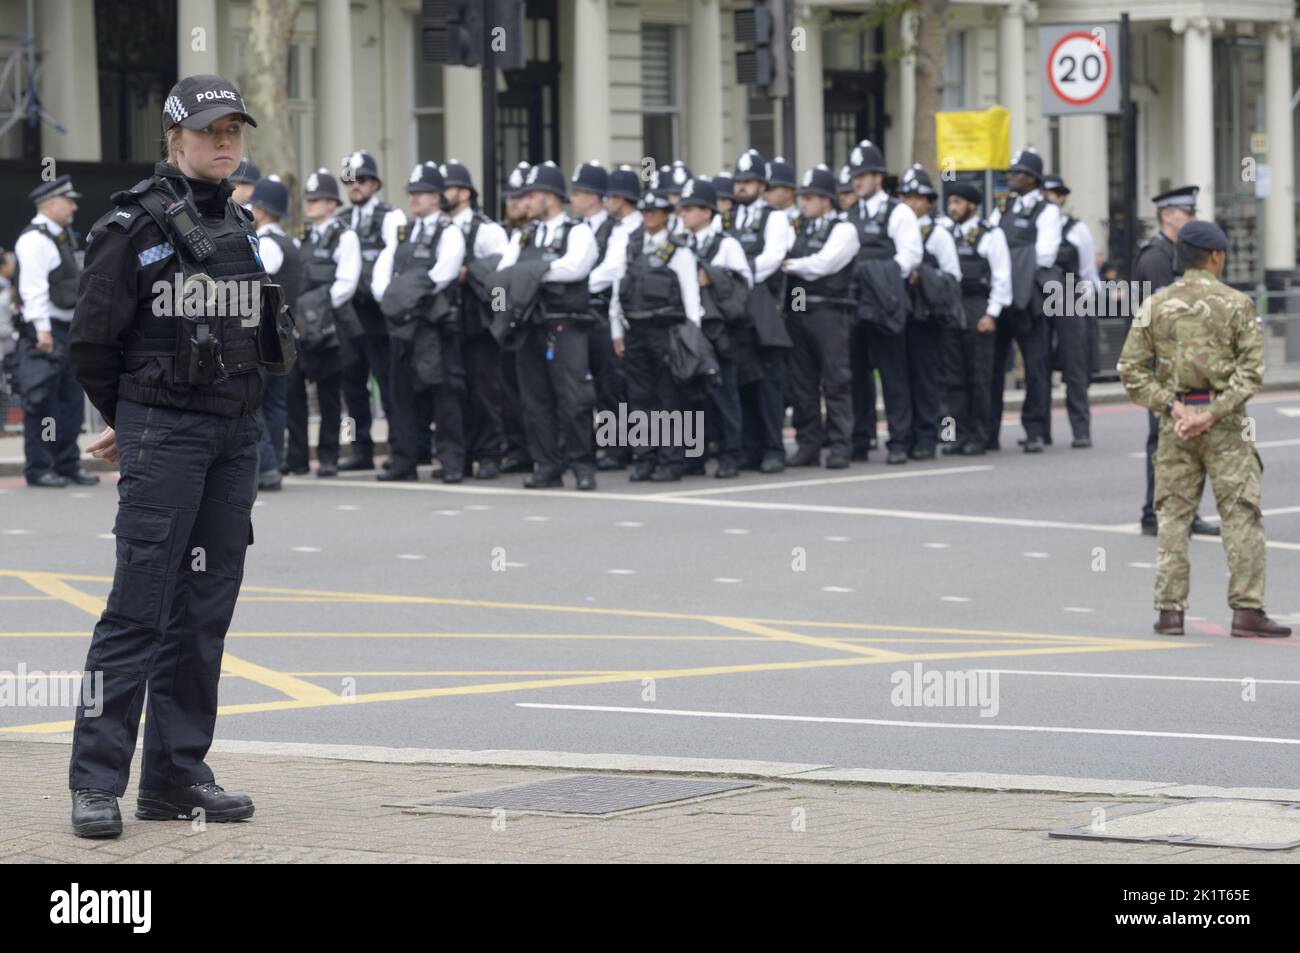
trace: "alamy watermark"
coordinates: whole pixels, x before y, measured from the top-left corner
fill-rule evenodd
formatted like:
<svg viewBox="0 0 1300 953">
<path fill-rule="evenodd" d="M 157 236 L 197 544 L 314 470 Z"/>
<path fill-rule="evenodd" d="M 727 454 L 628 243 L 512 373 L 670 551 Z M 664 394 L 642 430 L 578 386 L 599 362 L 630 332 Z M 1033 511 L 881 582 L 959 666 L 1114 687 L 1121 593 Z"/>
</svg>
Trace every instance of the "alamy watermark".
<svg viewBox="0 0 1300 953">
<path fill-rule="evenodd" d="M 925 669 L 918 661 L 910 670 L 900 669 L 891 674 L 891 704 L 896 707 L 941 708 L 978 708 L 981 717 L 996 717 L 1000 707 L 999 696 L 999 677 L 997 672 L 985 670 L 953 670 Z"/>
<path fill-rule="evenodd" d="M 670 447 L 685 447 L 685 456 L 692 458 L 701 457 L 704 452 L 704 415 L 702 411 L 629 410 L 626 403 L 619 403 L 617 411 L 605 410 L 597 412 L 596 444 L 601 447 L 653 448 Z"/>
<path fill-rule="evenodd" d="M 20 662 L 16 672 L 0 669 L 0 708 L 20 707 L 43 708 L 71 708 L 81 703 L 86 717 L 98 717 L 103 711 L 104 683 L 103 672 L 59 671 L 45 672 L 34 670 L 29 672 L 25 664 Z"/>
</svg>

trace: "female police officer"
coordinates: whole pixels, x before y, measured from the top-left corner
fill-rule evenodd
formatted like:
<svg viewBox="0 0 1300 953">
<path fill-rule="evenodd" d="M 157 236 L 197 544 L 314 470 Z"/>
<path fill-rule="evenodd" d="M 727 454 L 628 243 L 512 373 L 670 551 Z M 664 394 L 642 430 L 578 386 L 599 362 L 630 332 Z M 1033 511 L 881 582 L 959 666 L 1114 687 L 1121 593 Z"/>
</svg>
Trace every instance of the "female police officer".
<svg viewBox="0 0 1300 953">
<path fill-rule="evenodd" d="M 93 226 L 71 332 L 70 352 L 80 383 L 110 425 L 89 450 L 120 467 L 116 570 L 106 609 L 96 625 L 84 670 L 88 689 L 77 711 L 70 769 L 73 830 L 80 836 L 116 836 L 122 829 L 116 798 L 124 796 L 147 683 L 148 711 L 136 818 L 156 820 L 205 816 L 208 821 L 237 821 L 254 813 L 250 797 L 222 791 L 204 760 L 213 738 L 223 643 L 241 582 L 255 493 L 261 389 L 257 335 L 262 288 L 267 282 L 248 214 L 232 201 L 229 177 L 240 163 L 245 125 L 255 125 L 235 87 L 217 75 L 197 75 L 180 80 L 163 103 L 167 158 L 151 177 L 112 197 L 116 207 Z"/>
</svg>

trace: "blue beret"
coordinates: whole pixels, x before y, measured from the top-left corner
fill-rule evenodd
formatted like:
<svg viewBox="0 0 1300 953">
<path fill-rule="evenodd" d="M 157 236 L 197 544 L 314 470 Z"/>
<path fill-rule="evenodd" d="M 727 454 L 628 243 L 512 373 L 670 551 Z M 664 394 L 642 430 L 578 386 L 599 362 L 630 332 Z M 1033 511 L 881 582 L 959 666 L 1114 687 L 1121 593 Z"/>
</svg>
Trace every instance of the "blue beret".
<svg viewBox="0 0 1300 953">
<path fill-rule="evenodd" d="M 1219 226 L 1211 222 L 1200 220 L 1194 220 L 1183 225 L 1178 234 L 1178 240 L 1198 248 L 1210 251 L 1225 251 L 1227 247 L 1227 236 Z"/>
</svg>

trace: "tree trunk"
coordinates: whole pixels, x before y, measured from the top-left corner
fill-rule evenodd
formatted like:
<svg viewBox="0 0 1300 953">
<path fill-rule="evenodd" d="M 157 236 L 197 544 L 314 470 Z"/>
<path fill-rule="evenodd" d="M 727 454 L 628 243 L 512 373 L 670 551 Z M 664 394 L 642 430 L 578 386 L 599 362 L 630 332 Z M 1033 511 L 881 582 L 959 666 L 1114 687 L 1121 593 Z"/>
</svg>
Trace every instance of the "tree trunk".
<svg viewBox="0 0 1300 953">
<path fill-rule="evenodd" d="M 946 60 L 946 37 L 949 0 L 917 0 L 913 7 L 917 21 L 916 44 L 916 95 L 913 146 L 913 161 L 920 163 L 937 178 L 945 171 L 936 167 L 936 143 L 934 114 L 943 109 L 944 68 Z"/>
<path fill-rule="evenodd" d="M 249 17 L 250 28 L 243 76 L 239 78 L 240 88 L 250 111 L 259 124 L 246 146 L 246 156 L 258 164 L 263 175 L 277 173 L 290 191 L 290 218 L 295 218 L 298 206 L 297 155 L 287 104 L 288 82 L 287 70 L 293 25 L 302 0 L 252 0 Z"/>
</svg>

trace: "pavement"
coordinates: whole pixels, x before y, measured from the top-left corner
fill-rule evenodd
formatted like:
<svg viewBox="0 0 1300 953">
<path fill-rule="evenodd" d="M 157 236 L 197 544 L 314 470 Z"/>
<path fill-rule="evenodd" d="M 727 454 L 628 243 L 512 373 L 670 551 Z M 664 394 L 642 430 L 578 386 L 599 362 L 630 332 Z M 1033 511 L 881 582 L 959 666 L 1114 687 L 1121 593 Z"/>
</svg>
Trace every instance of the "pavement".
<svg viewBox="0 0 1300 953">
<path fill-rule="evenodd" d="M 0 753 L 8 796 L 0 808 L 0 859 L 319 860 L 713 859 L 788 860 L 1183 862 L 1296 860 L 1297 853 L 1054 838 L 1049 832 L 1118 812 L 1206 798 L 1224 802 L 1300 802 L 1300 641 L 1229 639 L 1222 546 L 1216 538 L 1195 538 L 1189 635 L 1177 640 L 1151 634 L 1155 541 L 1138 533 L 1146 412 L 1120 402 L 1094 407 L 1092 450 L 1070 450 L 1066 420 L 1057 410 L 1054 447 L 1034 458 L 1015 450 L 1018 424 L 1006 422 L 1001 453 L 887 467 L 879 457 L 834 475 L 816 469 L 649 486 L 602 473 L 598 493 L 523 491 L 516 476 L 489 483 L 379 485 L 370 476 L 286 479 L 284 490 L 258 499 L 242 595 L 227 642 L 213 767 L 222 785 L 254 794 L 259 812 L 246 824 L 209 826 L 197 840 L 187 825 L 131 821 L 117 843 L 78 842 L 67 829 L 66 773 L 71 706 L 52 689 L 74 683 L 112 577 L 114 484 L 48 492 L 0 477 L 0 669 L 51 692 L 26 706 L 0 705 Z M 748 779 L 754 788 L 599 818 L 416 807 L 447 792 L 490 791 L 531 780 L 610 774 Z M 1251 402 L 1264 474 L 1271 614 L 1300 623 L 1300 390 L 1273 390 Z"/>
<path fill-rule="evenodd" d="M 799 779 L 802 775 L 827 773 L 812 766 L 732 763 L 724 774 L 717 763 L 658 763 L 656 772 L 616 767 L 617 759 L 545 755 L 548 761 L 582 766 L 575 770 L 501 766 L 507 754 L 217 742 L 208 761 L 227 788 L 255 793 L 256 813 L 249 821 L 223 824 L 135 821 L 133 791 L 121 801 L 125 831 L 119 839 L 79 840 L 67 828 L 69 798 L 63 786 L 69 748 L 65 738 L 15 740 L 0 736 L 0 769 L 8 780 L 0 812 L 0 863 L 190 864 L 213 863 L 334 863 L 367 864 L 496 862 L 545 863 L 957 863 L 1149 864 L 1296 863 L 1295 851 L 1234 850 L 1179 844 L 1059 839 L 1048 832 L 1096 825 L 1098 820 L 1180 803 L 1175 796 L 1016 791 L 942 786 L 979 783 L 978 779 L 934 779 L 932 784 Z M 744 785 L 731 792 L 599 817 L 580 817 L 497 808 L 471 809 L 422 805 L 459 794 L 614 771 L 637 777 L 713 779 Z M 519 761 L 541 756 L 532 753 L 514 753 Z"/>
</svg>

